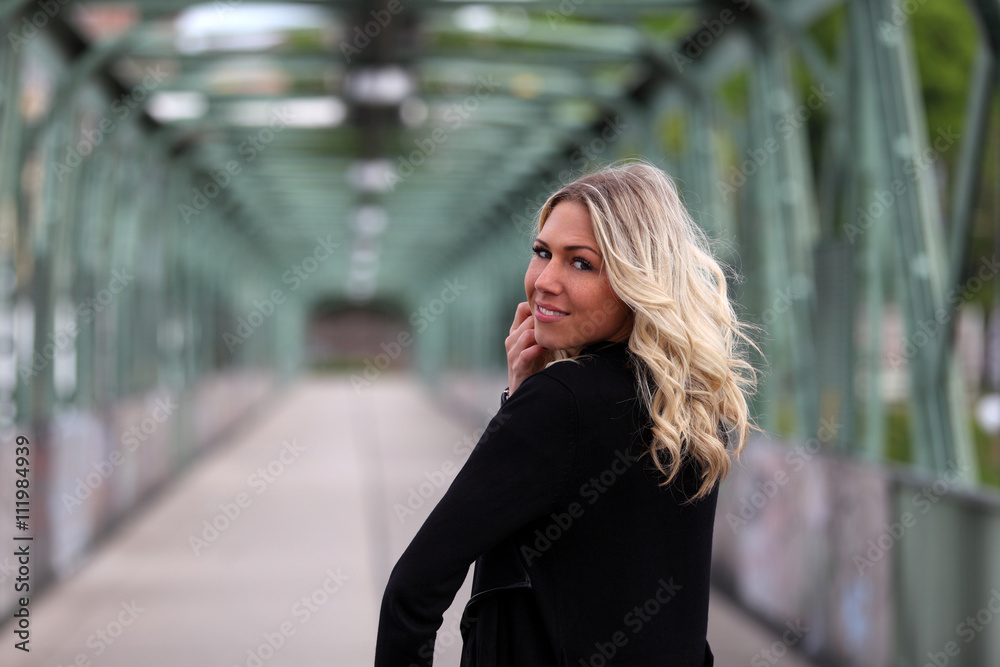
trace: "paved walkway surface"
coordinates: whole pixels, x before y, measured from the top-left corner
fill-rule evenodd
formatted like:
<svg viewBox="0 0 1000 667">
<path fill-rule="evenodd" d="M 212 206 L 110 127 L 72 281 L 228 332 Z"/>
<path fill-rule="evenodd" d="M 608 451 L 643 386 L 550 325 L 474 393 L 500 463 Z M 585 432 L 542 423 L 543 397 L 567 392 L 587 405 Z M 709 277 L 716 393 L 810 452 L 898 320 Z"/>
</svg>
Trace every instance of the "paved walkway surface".
<svg viewBox="0 0 1000 667">
<path fill-rule="evenodd" d="M 441 476 L 464 462 L 479 427 L 445 412 L 413 376 L 389 373 L 358 394 L 345 379 L 332 376 L 306 376 L 253 415 L 104 542 L 81 569 L 31 603 L 31 654 L 12 649 L 12 626 L 1 627 L 0 664 L 11 667 L 357 667 L 372 665 L 379 602 L 390 568 L 442 493 Z M 777 662 L 751 660 L 779 640 L 720 597 L 713 595 L 709 636 L 719 666 L 764 664 L 804 667 L 808 664 L 788 654 Z M 456 667 L 462 642 L 456 625 L 471 583 L 469 578 L 446 616 L 438 640 L 436 666 Z"/>
</svg>

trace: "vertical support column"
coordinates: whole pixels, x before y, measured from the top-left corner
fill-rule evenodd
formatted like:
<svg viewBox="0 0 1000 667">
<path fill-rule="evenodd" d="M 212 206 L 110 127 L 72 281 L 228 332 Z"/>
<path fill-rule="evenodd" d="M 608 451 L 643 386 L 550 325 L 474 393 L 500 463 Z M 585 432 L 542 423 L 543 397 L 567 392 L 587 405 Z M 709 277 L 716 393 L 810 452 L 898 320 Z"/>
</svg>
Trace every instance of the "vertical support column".
<svg viewBox="0 0 1000 667">
<path fill-rule="evenodd" d="M 905 314 L 907 332 L 905 354 L 909 355 L 912 431 L 915 446 L 914 457 L 919 465 L 932 470 L 942 471 L 957 465 L 968 480 L 978 480 L 978 468 L 961 395 L 963 390 L 957 361 L 949 348 L 941 345 L 944 327 L 951 326 L 954 310 L 945 300 L 947 258 L 940 204 L 933 172 L 912 169 L 913 159 L 926 150 L 926 123 L 920 102 L 917 78 L 908 25 L 896 26 L 891 19 L 892 0 L 859 0 L 867 7 L 866 20 L 862 24 L 871 47 L 877 79 L 880 125 L 884 154 L 889 156 L 887 173 L 890 178 L 891 206 L 894 210 L 896 286 Z"/>
<path fill-rule="evenodd" d="M 890 185 L 886 174 L 885 157 L 880 149 L 877 116 L 878 79 L 869 64 L 874 55 L 866 35 L 867 14 L 861 4 L 854 2 L 848 5 L 851 48 L 846 51 L 849 88 L 847 94 L 849 136 L 854 138 L 852 175 L 848 187 L 850 205 L 846 217 L 845 234 L 851 246 L 860 248 L 862 298 L 865 310 L 866 342 L 859 374 L 866 386 L 861 398 L 864 429 L 853 448 L 874 460 L 884 460 L 886 456 L 886 412 L 883 388 L 882 349 L 884 337 L 883 310 L 887 299 L 884 275 L 886 262 L 884 257 L 889 221 L 896 211 L 871 207 L 875 193 Z"/>
<path fill-rule="evenodd" d="M 716 185 L 718 174 L 712 137 L 713 109 L 710 103 L 702 97 L 690 99 L 689 121 L 690 125 L 689 142 L 690 160 L 693 166 L 691 186 L 698 191 L 700 198 L 696 218 L 701 226 L 714 238 L 721 238 L 725 235 L 726 211 L 721 202 Z"/>
<path fill-rule="evenodd" d="M 762 261 L 766 288 L 761 311 L 766 328 L 772 320 L 772 349 L 788 353 L 772 355 L 776 379 L 787 382 L 785 395 L 792 395 L 796 420 L 791 434 L 797 439 L 804 440 L 814 436 L 818 428 L 818 390 L 812 364 L 814 357 L 811 315 L 813 297 L 811 256 L 817 230 L 815 210 L 811 206 L 812 185 L 808 180 L 810 172 L 801 127 L 788 127 L 787 122 L 798 110 L 782 35 L 775 32 L 764 33 L 765 26 L 757 26 L 750 105 L 749 157 L 757 166 L 757 173 L 750 181 L 756 217 L 760 225 Z"/>
<path fill-rule="evenodd" d="M 422 332 L 414 331 L 414 350 L 417 368 L 424 382 L 436 389 L 440 387 L 443 368 L 448 362 L 448 351 L 449 344 L 448 335 L 454 326 L 455 320 L 454 313 L 444 312 L 442 321 L 431 324 L 439 324 L 433 330 L 430 326 Z M 422 305 L 428 303 L 428 295 L 433 293 L 431 286 L 425 285 L 420 290 L 414 290 L 415 302 L 410 304 L 407 312 L 413 312 Z"/>
<path fill-rule="evenodd" d="M 982 165 L 986 144 L 982 138 L 989 136 L 989 115 L 994 93 L 1000 82 L 1000 66 L 997 61 L 997 56 L 984 43 L 980 47 L 972 77 L 970 81 L 960 156 L 957 167 L 951 205 L 949 248 L 949 264 L 945 285 L 959 285 L 970 240 L 973 212 L 982 176 Z M 938 366 L 943 360 L 940 351 L 952 345 L 954 329 L 950 327 L 946 329 L 950 335 L 943 337 L 936 353 Z"/>
<path fill-rule="evenodd" d="M 19 228 L 20 207 L 18 203 L 21 165 L 21 120 L 17 102 L 20 95 L 20 51 L 15 52 L 7 42 L 0 44 L 0 271 L 4 274 L 0 281 L 0 316 L 9 320 L 11 349 L 3 352 L 9 359 L 13 375 L 9 386 L 0 397 L 0 432 L 22 421 L 27 404 L 26 385 L 20 378 L 21 351 L 24 344 L 19 338 L 17 309 L 24 296 L 19 288 L 26 271 L 18 271 L 17 263 L 20 251 L 25 247 Z M 0 26 L 5 33 L 8 23 L 0 20 Z"/>
</svg>

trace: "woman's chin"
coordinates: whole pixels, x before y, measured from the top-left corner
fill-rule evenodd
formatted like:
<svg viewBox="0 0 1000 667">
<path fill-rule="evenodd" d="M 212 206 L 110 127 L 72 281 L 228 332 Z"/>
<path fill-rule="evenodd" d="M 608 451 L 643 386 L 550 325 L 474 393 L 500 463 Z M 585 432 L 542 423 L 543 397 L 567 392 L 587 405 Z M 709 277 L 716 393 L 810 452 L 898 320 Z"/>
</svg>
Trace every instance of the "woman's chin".
<svg viewBox="0 0 1000 667">
<path fill-rule="evenodd" d="M 567 348 L 567 346 L 563 341 L 554 340 L 538 339 L 536 336 L 536 343 L 545 350 L 551 352 L 561 351 Z"/>
</svg>

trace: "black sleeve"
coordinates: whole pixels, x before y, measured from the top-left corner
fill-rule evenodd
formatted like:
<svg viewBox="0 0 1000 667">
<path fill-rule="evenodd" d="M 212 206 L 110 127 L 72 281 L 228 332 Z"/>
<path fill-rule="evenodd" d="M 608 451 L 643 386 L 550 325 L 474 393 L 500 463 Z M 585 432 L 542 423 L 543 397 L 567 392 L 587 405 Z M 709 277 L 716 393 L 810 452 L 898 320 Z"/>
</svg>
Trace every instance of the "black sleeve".
<svg viewBox="0 0 1000 667">
<path fill-rule="evenodd" d="M 498 411 L 448 490 L 425 521 L 393 569 L 382 600 L 375 657 L 375 667 L 405 667 L 431 665 L 436 632 L 475 559 L 530 521 L 547 516 L 562 496 L 572 470 L 578 437 L 578 415 L 574 395 L 565 385 L 549 376 L 538 373 L 528 377 Z"/>
</svg>

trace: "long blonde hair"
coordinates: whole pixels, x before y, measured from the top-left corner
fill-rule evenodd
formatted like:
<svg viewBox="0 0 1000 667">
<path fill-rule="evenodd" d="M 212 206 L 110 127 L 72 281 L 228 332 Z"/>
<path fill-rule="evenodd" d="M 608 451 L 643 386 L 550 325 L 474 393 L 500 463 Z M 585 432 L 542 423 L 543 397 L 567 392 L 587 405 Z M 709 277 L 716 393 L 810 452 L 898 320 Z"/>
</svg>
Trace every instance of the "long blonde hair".
<svg viewBox="0 0 1000 667">
<path fill-rule="evenodd" d="M 692 459 L 699 464 L 701 484 L 689 503 L 708 494 L 730 471 L 730 456 L 737 459 L 746 442 L 749 429 L 763 431 L 751 422 L 746 398 L 757 386 L 757 371 L 746 358 L 747 349 L 739 344 L 741 340 L 760 351 L 743 330 L 756 326 L 740 321 L 728 297 L 726 275 L 712 253 L 713 242 L 684 207 L 671 177 L 643 160 L 622 161 L 583 176 L 552 194 L 542 206 L 538 220 L 539 233 L 556 205 L 567 200 L 586 206 L 612 289 L 631 310 L 634 318 L 627 348 L 642 362 L 636 373 L 640 394 L 651 418 L 653 441 L 648 453 L 668 484 L 675 479 L 684 463 Z M 555 351 L 551 362 L 575 360 L 569 351 Z M 728 450 L 722 437 L 732 437 L 734 443 Z M 729 432 L 720 438 L 720 420 Z"/>
</svg>

